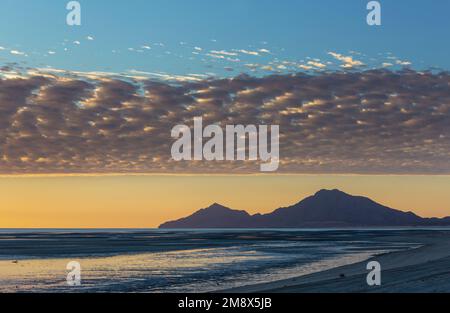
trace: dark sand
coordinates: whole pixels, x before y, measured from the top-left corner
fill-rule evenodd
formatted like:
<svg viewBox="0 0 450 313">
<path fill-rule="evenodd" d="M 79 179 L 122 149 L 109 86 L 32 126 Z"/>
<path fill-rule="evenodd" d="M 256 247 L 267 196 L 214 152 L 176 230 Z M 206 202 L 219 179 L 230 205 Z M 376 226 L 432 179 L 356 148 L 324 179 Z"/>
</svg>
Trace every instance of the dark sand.
<svg viewBox="0 0 450 313">
<path fill-rule="evenodd" d="M 363 262 L 344 266 L 321 272 L 284 280 L 261 284 L 245 286 L 221 291 L 226 292 L 251 293 L 258 292 L 293 293 L 317 293 L 352 292 L 357 293 L 380 292 L 398 292 L 402 293 L 413 292 L 450 292 L 450 231 L 444 230 L 442 231 L 433 231 L 426 234 L 419 234 L 406 237 L 400 236 L 385 238 L 379 238 L 379 240 L 403 242 L 412 242 L 421 244 L 419 248 L 389 253 L 375 257 Z M 368 261 L 378 261 L 381 265 L 381 286 L 368 286 L 366 279 L 368 272 L 366 268 Z"/>
</svg>

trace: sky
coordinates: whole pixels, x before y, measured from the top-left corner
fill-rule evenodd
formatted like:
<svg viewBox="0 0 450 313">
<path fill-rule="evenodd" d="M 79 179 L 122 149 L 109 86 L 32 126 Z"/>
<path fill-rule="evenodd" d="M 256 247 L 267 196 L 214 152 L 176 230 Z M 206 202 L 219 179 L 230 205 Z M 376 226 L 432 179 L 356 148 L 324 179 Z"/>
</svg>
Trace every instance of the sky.
<svg viewBox="0 0 450 313">
<path fill-rule="evenodd" d="M 295 175 L 284 176 L 276 175 L 259 175 L 233 176 L 227 175 L 141 176 L 103 176 L 87 177 L 10 177 L 0 179 L 0 197 L 2 201 L 0 212 L 0 227 L 28 228 L 145 228 L 156 227 L 167 221 L 190 215 L 197 210 L 218 203 L 236 210 L 245 210 L 252 214 L 271 212 L 279 207 L 292 205 L 324 188 L 329 189 L 337 188 L 353 195 L 364 195 L 384 205 L 404 211 L 413 211 L 417 214 L 427 217 L 442 217 L 450 214 L 450 195 L 448 191 L 450 176 L 409 176 Z"/>
<path fill-rule="evenodd" d="M 243 64 L 258 64 L 265 65 L 276 60 L 307 63 L 310 58 L 331 61 L 336 61 L 328 52 L 334 52 L 346 55 L 356 52 L 353 56 L 362 60 L 367 67 L 379 66 L 383 63 L 395 63 L 393 57 L 422 69 L 433 67 L 448 69 L 450 64 L 448 57 L 449 45 L 447 38 L 450 25 L 447 13 L 450 9 L 450 2 L 443 0 L 434 1 L 431 5 L 428 1 L 418 0 L 382 1 L 382 27 L 369 27 L 366 22 L 366 0 L 335 1 L 331 0 L 314 1 L 288 0 L 277 2 L 268 0 L 192 1 L 157 0 L 111 1 L 103 0 L 81 1 L 82 25 L 73 27 L 66 26 L 66 1 L 58 0 L 29 1 L 23 0 L 1 0 L 1 12 L 7 12 L 0 21 L 0 46 L 6 49 L 0 52 L 0 60 L 23 62 L 36 67 L 48 67 L 84 71 L 126 72 L 132 70 L 154 73 L 169 73 L 174 75 L 199 74 L 231 75 L 250 70 Z M 210 56 L 211 51 L 224 51 L 237 54 L 225 56 L 228 60 Z M 12 49 L 28 55 L 10 55 Z M 258 56 L 235 51 L 259 52 Z"/>
<path fill-rule="evenodd" d="M 231 0 L 227 1 L 186 0 L 81 1 L 81 26 L 67 26 L 66 0 L 0 0 L 0 93 L 0 227 L 154 227 L 167 220 L 180 217 L 216 202 L 238 209 L 264 213 L 296 202 L 322 188 L 338 188 L 349 193 L 368 196 L 386 205 L 426 216 L 450 216 L 448 191 L 450 170 L 450 43 L 448 39 L 450 2 L 445 0 L 427 1 L 414 0 L 382 1 L 382 26 L 367 26 L 366 0 L 336 1 L 332 0 L 308 1 Z M 171 157 L 171 128 L 179 124 L 192 125 L 193 117 L 203 116 L 204 124 L 280 125 L 280 165 L 278 171 L 269 175 L 259 174 L 259 162 L 176 162 Z"/>
</svg>

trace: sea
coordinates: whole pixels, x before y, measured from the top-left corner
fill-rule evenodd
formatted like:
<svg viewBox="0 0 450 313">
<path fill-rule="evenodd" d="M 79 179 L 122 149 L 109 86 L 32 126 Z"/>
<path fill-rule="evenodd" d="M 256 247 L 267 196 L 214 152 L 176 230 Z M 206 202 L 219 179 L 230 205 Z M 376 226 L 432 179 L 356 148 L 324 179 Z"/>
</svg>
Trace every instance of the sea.
<svg viewBox="0 0 450 313">
<path fill-rule="evenodd" d="M 0 292 L 78 293 L 93 292 L 156 293 L 213 292 L 246 285 L 275 281 L 300 276 L 366 260 L 376 255 L 418 247 L 419 243 L 395 241 L 395 238 L 404 238 L 408 233 L 430 231 L 422 229 L 382 229 L 214 229 L 196 230 L 128 229 L 0 229 Z M 70 284 L 72 268 L 67 266 L 71 262 L 79 262 L 79 285 Z"/>
</svg>

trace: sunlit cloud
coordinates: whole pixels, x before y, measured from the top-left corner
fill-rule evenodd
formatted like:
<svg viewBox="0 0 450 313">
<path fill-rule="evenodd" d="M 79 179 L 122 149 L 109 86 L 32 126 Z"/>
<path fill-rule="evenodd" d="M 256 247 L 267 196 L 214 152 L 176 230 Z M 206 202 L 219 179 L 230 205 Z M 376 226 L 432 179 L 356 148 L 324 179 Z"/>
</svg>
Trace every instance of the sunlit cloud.
<svg viewBox="0 0 450 313">
<path fill-rule="evenodd" d="M 351 68 L 363 66 L 364 64 L 363 62 L 356 60 L 354 60 L 352 56 L 345 56 L 341 54 L 333 52 L 331 52 L 327 53 L 344 64 L 341 65 L 341 67 L 350 69 Z"/>
</svg>

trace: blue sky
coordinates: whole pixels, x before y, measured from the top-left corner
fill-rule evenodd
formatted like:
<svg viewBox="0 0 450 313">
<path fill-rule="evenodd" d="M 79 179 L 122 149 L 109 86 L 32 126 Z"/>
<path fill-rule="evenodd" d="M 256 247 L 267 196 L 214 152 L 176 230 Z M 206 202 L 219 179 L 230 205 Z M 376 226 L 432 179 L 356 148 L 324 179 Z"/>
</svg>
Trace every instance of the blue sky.
<svg viewBox="0 0 450 313">
<path fill-rule="evenodd" d="M 14 61 L 32 67 L 49 67 L 80 71 L 126 72 L 132 70 L 155 73 L 235 75 L 242 72 L 252 72 L 256 75 L 276 72 L 293 71 L 303 65 L 303 69 L 319 70 L 322 63 L 328 69 L 341 68 L 348 60 L 342 61 L 343 57 L 348 56 L 364 64 L 364 68 L 385 66 L 394 68 L 405 64 L 420 69 L 435 67 L 450 69 L 450 42 L 448 38 L 450 27 L 450 2 L 445 0 L 428 1 L 416 0 L 382 1 L 382 27 L 369 27 L 366 23 L 366 0 L 348 0 L 344 1 L 326 0 L 317 1 L 289 0 L 280 1 L 266 0 L 234 0 L 222 1 L 200 0 L 134 0 L 130 1 L 82 0 L 82 27 L 70 27 L 66 25 L 66 0 L 0 0 L 0 9 L 3 14 L 0 22 L 0 64 Z"/>
</svg>

